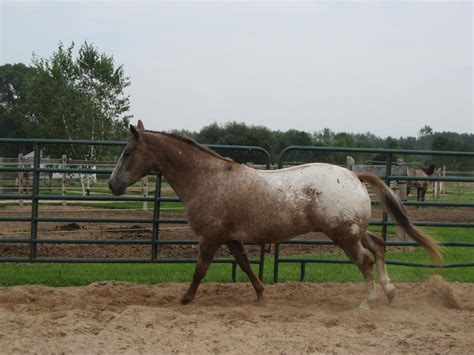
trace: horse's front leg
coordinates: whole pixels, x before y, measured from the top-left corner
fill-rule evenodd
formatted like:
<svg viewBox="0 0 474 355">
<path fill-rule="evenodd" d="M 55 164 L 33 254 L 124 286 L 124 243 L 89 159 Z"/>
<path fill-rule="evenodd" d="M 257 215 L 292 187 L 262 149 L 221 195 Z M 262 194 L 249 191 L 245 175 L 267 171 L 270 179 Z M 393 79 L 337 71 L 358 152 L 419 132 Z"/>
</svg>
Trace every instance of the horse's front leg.
<svg viewBox="0 0 474 355">
<path fill-rule="evenodd" d="M 181 299 L 181 304 L 187 304 L 191 302 L 194 298 L 201 281 L 205 276 L 210 265 L 220 244 L 212 244 L 205 242 L 201 241 L 199 244 L 199 250 L 198 259 L 193 277 L 192 283 L 187 291 Z"/>
</svg>

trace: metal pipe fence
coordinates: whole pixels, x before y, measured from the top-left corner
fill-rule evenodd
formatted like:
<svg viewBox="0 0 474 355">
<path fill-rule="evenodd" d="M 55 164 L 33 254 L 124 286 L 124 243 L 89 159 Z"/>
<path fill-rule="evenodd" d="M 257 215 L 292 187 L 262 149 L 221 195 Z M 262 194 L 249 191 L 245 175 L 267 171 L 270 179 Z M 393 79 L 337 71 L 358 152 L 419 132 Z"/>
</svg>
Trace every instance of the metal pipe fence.
<svg viewBox="0 0 474 355">
<path fill-rule="evenodd" d="M 303 146 L 291 146 L 284 149 L 280 154 L 278 161 L 278 168 L 282 168 L 286 162 L 285 159 L 291 152 L 312 152 L 331 153 L 335 152 L 352 153 L 374 153 L 386 156 L 386 168 L 385 175 L 381 177 L 389 187 L 391 181 L 405 181 L 409 180 L 430 181 L 444 181 L 474 183 L 474 177 L 418 176 L 404 176 L 392 175 L 393 155 L 403 155 L 445 156 L 474 158 L 474 152 L 437 151 L 425 150 L 385 149 L 359 148 L 333 147 Z M 290 240 L 275 245 L 273 279 L 276 284 L 279 279 L 279 269 L 280 263 L 300 263 L 300 281 L 304 280 L 306 269 L 306 264 L 311 263 L 328 263 L 343 264 L 352 263 L 348 260 L 339 259 L 292 257 L 280 257 L 280 245 L 336 245 L 333 241 L 325 240 Z M 381 220 L 375 220 L 371 221 L 370 225 L 377 226 L 381 226 L 381 233 L 386 246 L 419 246 L 414 242 L 405 242 L 387 241 L 388 227 L 396 224 L 388 219 L 388 214 L 383 212 Z M 449 268 L 474 266 L 474 262 L 444 264 L 444 266 L 401 261 L 394 261 L 388 260 L 386 264 L 417 267 L 440 268 Z M 406 201 L 403 205 L 416 206 L 445 207 L 463 207 L 474 208 L 474 203 L 454 202 L 436 202 Z M 417 226 L 458 227 L 463 227 L 470 228 L 474 227 L 474 223 L 454 222 L 420 222 L 416 221 L 412 223 Z M 474 242 L 439 242 L 444 247 L 474 247 Z M 379 203 L 373 201 L 372 204 L 375 205 Z"/>
<path fill-rule="evenodd" d="M 0 172 L 22 172 L 33 173 L 33 186 L 30 194 L 10 194 L 0 193 L 0 199 L 13 200 L 31 200 L 31 213 L 30 217 L 14 216 L 0 216 L 0 222 L 30 222 L 31 226 L 29 238 L 18 238 L 12 237 L 0 238 L 0 243 L 11 243 L 28 244 L 30 248 L 28 257 L 0 257 L 0 262 L 58 263 L 196 263 L 196 258 L 158 258 L 158 250 L 160 245 L 198 245 L 198 240 L 159 240 L 160 225 L 165 224 L 187 224 L 187 220 L 178 218 L 164 218 L 160 216 L 160 210 L 161 202 L 180 202 L 178 197 L 162 197 L 161 194 L 163 181 L 160 173 L 155 171 L 155 196 L 143 197 L 133 196 L 76 196 L 40 194 L 40 173 L 44 172 L 53 173 L 66 173 L 103 174 L 108 175 L 112 174 L 112 169 L 70 168 L 41 168 L 41 147 L 47 145 L 84 145 L 124 147 L 128 142 L 122 141 L 103 141 L 48 139 L 16 139 L 0 138 L 0 144 L 16 144 L 27 143 L 33 145 L 34 158 L 32 167 L 22 167 L 0 166 Z M 40 201 L 56 201 L 147 201 L 154 202 L 152 218 L 115 218 L 39 217 L 39 210 Z M 38 225 L 38 223 L 61 222 L 128 223 L 152 224 L 152 231 L 150 240 L 123 240 L 105 239 L 101 240 L 87 239 L 66 239 L 38 238 Z M 150 258 L 62 258 L 42 257 L 38 255 L 38 248 L 39 244 L 136 245 L 151 245 Z M 266 170 L 270 168 L 270 154 L 262 147 L 248 146 L 207 145 L 211 149 L 222 151 L 237 151 L 256 152 L 264 157 Z M 264 248 L 262 244 L 258 260 L 251 257 L 250 262 L 258 265 L 258 273 L 261 280 L 263 280 L 264 265 Z M 228 258 L 217 258 L 213 262 L 231 264 L 232 281 L 236 280 L 237 265 L 235 260 Z"/>
<path fill-rule="evenodd" d="M 29 245 L 29 257 L 0 257 L 0 262 L 30 262 L 34 263 L 49 262 L 95 263 L 196 263 L 196 258 L 162 258 L 158 254 L 161 245 L 198 245 L 196 240 L 160 240 L 160 231 L 163 224 L 187 224 L 187 220 L 182 218 L 164 218 L 160 213 L 163 202 L 180 202 L 179 198 L 162 196 L 162 188 L 163 180 L 159 172 L 155 172 L 155 194 L 148 196 L 95 196 L 57 195 L 40 193 L 40 174 L 44 172 L 51 173 L 75 173 L 111 175 L 112 169 L 41 167 L 41 147 L 48 145 L 90 145 L 123 147 L 127 143 L 123 141 L 109 141 L 29 139 L 10 139 L 0 138 L 0 144 L 18 144 L 25 143 L 32 144 L 34 151 L 33 165 L 29 167 L 0 166 L 0 172 L 24 172 L 31 173 L 33 177 L 33 185 L 29 193 L 18 193 L 14 194 L 0 193 L 0 199 L 9 200 L 31 200 L 31 213 L 29 217 L 21 216 L 0 216 L 0 222 L 26 222 L 31 224 L 29 238 L 8 237 L 0 238 L 0 243 L 15 243 Z M 38 223 L 64 223 L 62 222 L 129 223 L 141 223 L 151 225 L 151 234 L 148 240 L 118 239 L 57 239 L 45 237 L 38 238 Z M 45 217 L 39 216 L 40 201 L 65 201 L 115 202 L 153 202 L 152 218 L 117 218 Z M 337 152 L 346 153 L 376 153 L 385 155 L 386 159 L 385 175 L 381 177 L 388 185 L 392 181 L 414 180 L 474 183 L 474 177 L 447 176 L 425 177 L 415 177 L 392 175 L 392 159 L 394 155 L 439 155 L 474 158 L 474 152 L 463 152 L 354 148 L 301 146 L 291 146 L 282 151 L 278 160 L 278 168 L 282 168 L 289 153 L 293 151 L 307 151 L 325 153 Z M 43 257 L 38 254 L 38 246 L 44 244 L 131 245 L 150 245 L 150 256 L 146 258 L 61 258 Z M 334 242 L 327 240 L 292 240 L 282 243 L 276 244 L 274 250 L 274 259 L 273 282 L 279 282 L 279 263 L 300 263 L 300 280 L 304 280 L 307 263 L 332 263 L 345 264 L 351 261 L 339 259 L 292 257 L 280 257 L 280 245 L 334 245 Z M 261 147 L 247 146 L 208 145 L 209 148 L 222 151 L 243 151 L 254 152 L 262 156 L 265 161 L 265 168 L 270 169 L 271 158 L 268 152 Z M 386 246 L 417 246 L 414 242 L 387 241 L 388 227 L 395 225 L 384 211 L 381 220 L 372 220 L 371 225 L 380 227 Z M 474 203 L 430 201 L 417 202 L 413 201 L 405 201 L 406 206 L 455 207 L 474 208 Z M 437 222 L 415 221 L 416 226 L 455 227 L 474 227 L 474 223 L 464 222 Z M 258 265 L 259 278 L 263 280 L 265 247 L 261 245 L 258 259 L 252 258 L 250 263 Z M 232 281 L 236 279 L 237 263 L 229 258 L 218 258 L 214 262 L 231 264 Z M 474 247 L 474 242 L 460 242 L 450 241 L 439 243 L 446 247 Z M 387 264 L 422 267 L 440 267 L 435 265 L 397 261 L 387 261 Z M 446 268 L 474 266 L 474 262 L 448 264 L 441 266 Z M 376 205 L 377 201 L 371 202 Z"/>
</svg>

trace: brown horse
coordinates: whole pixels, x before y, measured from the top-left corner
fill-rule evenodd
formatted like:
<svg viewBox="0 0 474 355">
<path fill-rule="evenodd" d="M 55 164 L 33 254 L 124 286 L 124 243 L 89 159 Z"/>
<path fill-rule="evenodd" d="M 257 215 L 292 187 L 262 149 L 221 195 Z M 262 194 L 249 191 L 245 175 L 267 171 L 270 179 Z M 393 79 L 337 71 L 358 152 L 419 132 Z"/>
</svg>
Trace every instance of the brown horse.
<svg viewBox="0 0 474 355">
<path fill-rule="evenodd" d="M 400 227 L 427 250 L 434 262 L 439 263 L 443 261 L 437 244 L 411 224 L 401 203 L 389 188 L 375 175 L 367 173 L 356 174 L 344 168 L 327 164 L 309 164 L 278 170 L 268 171 L 256 170 L 236 163 L 200 145 L 193 140 L 181 135 L 145 130 L 140 120 L 137 127 L 130 126 L 132 134 L 110 178 L 109 187 L 115 195 L 124 194 L 127 187 L 154 170 L 160 171 L 172 187 L 185 206 L 190 227 L 199 238 L 199 256 L 191 285 L 182 298 L 182 304 L 191 302 L 218 248 L 225 243 L 240 266 L 250 279 L 256 291 L 258 301 L 263 297 L 264 286 L 253 272 L 243 246 L 243 242 L 261 244 L 285 241 L 298 235 L 313 231 L 323 232 L 338 244 L 349 258 L 361 271 L 366 282 L 367 296 L 360 306 L 365 310 L 376 299 L 376 295 L 372 272 L 374 262 L 369 256 L 368 250 L 373 254 L 383 290 L 389 300 L 393 299 L 395 289 L 388 276 L 384 260 L 384 241 L 366 230 L 371 216 L 370 199 L 364 181 L 374 187 L 381 202 Z"/>
<path fill-rule="evenodd" d="M 425 180 L 407 180 L 407 194 L 411 193 L 410 192 L 411 188 L 416 188 L 417 192 L 417 201 L 425 201 L 425 196 L 429 185 L 429 181 Z M 435 166 L 436 165 L 432 164 L 427 167 L 419 169 L 415 169 L 409 168 L 408 171 L 408 176 L 423 177 L 431 176 L 435 170 Z"/>
</svg>

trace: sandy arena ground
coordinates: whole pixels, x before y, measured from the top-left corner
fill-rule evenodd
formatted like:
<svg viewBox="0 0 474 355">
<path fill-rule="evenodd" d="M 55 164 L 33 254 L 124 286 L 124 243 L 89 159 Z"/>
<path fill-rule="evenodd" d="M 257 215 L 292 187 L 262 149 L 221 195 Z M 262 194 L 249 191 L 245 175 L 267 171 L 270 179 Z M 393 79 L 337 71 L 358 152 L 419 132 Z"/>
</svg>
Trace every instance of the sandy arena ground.
<svg viewBox="0 0 474 355">
<path fill-rule="evenodd" d="M 85 287 L 53 288 L 42 286 L 19 286 L 0 289 L 0 353 L 78 354 L 199 353 L 268 353 L 283 354 L 306 353 L 343 354 L 393 354 L 402 353 L 431 354 L 472 354 L 474 347 L 474 284 L 445 283 L 435 275 L 421 284 L 397 284 L 397 297 L 392 304 L 388 304 L 379 290 L 379 300 L 371 311 L 361 311 L 357 307 L 363 296 L 363 283 L 332 284 L 287 283 L 266 287 L 265 301 L 257 304 L 251 284 L 203 284 L 196 299 L 191 305 L 181 306 L 178 301 L 187 284 L 163 284 L 151 286 L 114 282 L 98 282 Z"/>
<path fill-rule="evenodd" d="M 182 306 L 178 301 L 188 284 L 139 285 L 117 282 L 98 282 L 85 287 L 53 288 L 42 286 L 21 286 L 0 288 L 0 354 L 25 353 L 51 354 L 180 353 L 252 353 L 291 354 L 295 353 L 354 354 L 470 354 L 474 352 L 474 284 L 445 283 L 438 277 L 433 277 L 422 283 L 397 284 L 397 298 L 389 305 L 379 289 L 379 302 L 369 311 L 360 311 L 357 307 L 364 295 L 364 285 L 358 283 L 332 284 L 287 283 L 266 287 L 265 300 L 256 304 L 254 292 L 250 284 L 203 284 L 191 306 Z M 150 225 L 82 223 L 70 229 L 68 224 L 40 223 L 39 238 L 135 239 L 150 240 Z M 40 244 L 38 248 L 39 256 L 60 257 L 148 257 L 151 246 L 116 246 Z M 412 220 L 453 221 L 474 221 L 474 216 L 470 209 L 408 208 Z M 39 215 L 62 217 L 130 217 L 130 211 L 96 211 L 92 208 L 48 206 L 41 206 Z M 159 236 L 163 240 L 196 239 L 186 226 L 165 225 Z M 29 223 L 3 222 L 0 238 L 29 236 Z M 197 253 L 195 246 L 161 246 L 159 256 L 195 257 Z M 0 256 L 28 256 L 29 245 L 0 244 Z M 319 251 L 333 251 L 335 247 L 284 246 L 281 254 L 290 255 Z M 8 206 L 0 208 L 1 215 L 29 215 L 31 207 Z M 150 218 L 151 211 L 133 211 L 133 217 Z M 305 239 L 320 239 L 321 236 L 307 235 Z M 374 219 L 380 215 L 380 210 L 374 209 Z M 249 246 L 251 256 L 259 251 Z M 171 212 L 169 217 L 181 217 Z M 219 255 L 228 254 L 223 248 Z"/>
</svg>

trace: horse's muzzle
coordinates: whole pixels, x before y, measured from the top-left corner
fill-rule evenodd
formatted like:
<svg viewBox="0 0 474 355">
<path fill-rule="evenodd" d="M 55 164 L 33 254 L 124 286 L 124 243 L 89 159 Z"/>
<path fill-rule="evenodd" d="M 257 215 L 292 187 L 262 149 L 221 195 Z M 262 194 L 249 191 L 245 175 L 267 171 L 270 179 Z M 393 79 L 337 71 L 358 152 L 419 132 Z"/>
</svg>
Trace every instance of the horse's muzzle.
<svg viewBox="0 0 474 355">
<path fill-rule="evenodd" d="M 114 184 L 111 179 L 110 181 L 109 179 L 108 184 L 109 188 L 113 194 L 113 195 L 118 196 L 122 195 L 126 192 L 127 186 L 124 184 Z"/>
</svg>

